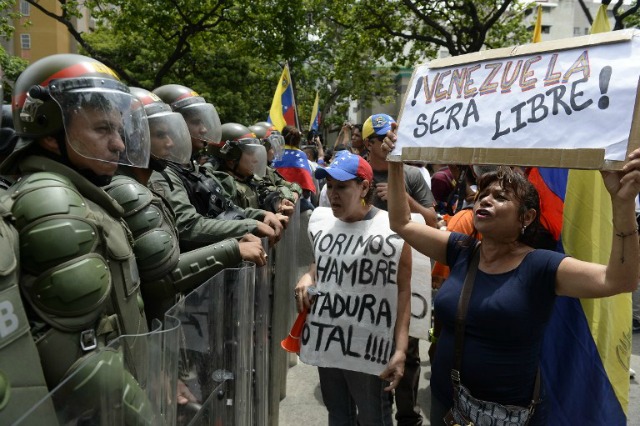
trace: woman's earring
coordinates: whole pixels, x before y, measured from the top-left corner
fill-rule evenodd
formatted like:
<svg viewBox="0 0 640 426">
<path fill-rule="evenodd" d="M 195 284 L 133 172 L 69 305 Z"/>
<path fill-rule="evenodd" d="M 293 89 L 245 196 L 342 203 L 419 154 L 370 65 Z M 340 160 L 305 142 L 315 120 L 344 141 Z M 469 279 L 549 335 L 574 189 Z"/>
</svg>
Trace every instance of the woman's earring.
<svg viewBox="0 0 640 426">
<path fill-rule="evenodd" d="M 525 231 L 527 226 L 526 225 L 522 225 L 524 226 L 521 228 L 521 235 L 524 235 Z"/>
<path fill-rule="evenodd" d="M 364 197 L 361 198 L 361 203 L 363 207 L 366 207 L 366 202 Z"/>
</svg>

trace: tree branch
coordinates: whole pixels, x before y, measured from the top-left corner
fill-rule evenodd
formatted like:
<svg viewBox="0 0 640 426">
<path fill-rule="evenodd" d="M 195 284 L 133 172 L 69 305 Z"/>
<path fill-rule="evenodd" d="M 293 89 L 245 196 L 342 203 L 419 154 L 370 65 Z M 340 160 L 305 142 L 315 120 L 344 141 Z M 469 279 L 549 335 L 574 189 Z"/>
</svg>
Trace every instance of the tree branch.
<svg viewBox="0 0 640 426">
<path fill-rule="evenodd" d="M 593 18 L 591 15 L 590 11 L 586 5 L 584 0 L 578 0 L 578 2 L 580 5 L 590 25 L 594 24 L 593 23 Z"/>
<path fill-rule="evenodd" d="M 108 58 L 103 56 L 97 51 L 82 37 L 82 33 L 78 32 L 71 22 L 63 16 L 59 16 L 40 5 L 37 0 L 25 0 L 31 5 L 47 16 L 55 20 L 65 26 L 69 32 L 73 37 L 89 54 L 92 57 L 108 66 L 117 72 L 119 76 L 125 80 L 130 86 L 140 86 L 138 80 L 133 77 L 123 68 Z"/>
<path fill-rule="evenodd" d="M 443 42 L 433 36 L 433 40 L 422 40 L 433 42 L 448 49 L 450 53 L 453 48 L 454 44 L 453 36 L 449 30 L 445 28 L 436 21 L 432 19 L 426 14 L 422 13 L 417 6 L 416 2 L 408 0 L 403 0 L 403 2 L 420 20 L 440 34 L 444 38 L 444 42 Z"/>
<path fill-rule="evenodd" d="M 620 8 L 623 4 L 623 0 L 618 0 L 613 9 L 613 14 L 615 19 L 615 23 L 614 30 L 619 30 L 624 28 L 624 19 L 636 13 L 640 8 L 640 1 L 636 1 L 636 3 L 632 6 L 623 12 L 619 14 L 618 12 Z"/>
</svg>

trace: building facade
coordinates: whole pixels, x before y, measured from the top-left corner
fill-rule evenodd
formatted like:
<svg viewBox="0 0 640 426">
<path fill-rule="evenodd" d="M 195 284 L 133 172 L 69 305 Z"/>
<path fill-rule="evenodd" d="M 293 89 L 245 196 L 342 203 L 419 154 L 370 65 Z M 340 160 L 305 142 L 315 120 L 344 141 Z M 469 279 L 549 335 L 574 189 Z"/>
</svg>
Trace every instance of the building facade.
<svg viewBox="0 0 640 426">
<path fill-rule="evenodd" d="M 15 32 L 10 40 L 2 40 L 2 47 L 11 55 L 20 57 L 31 63 L 41 58 L 58 53 L 78 53 L 78 44 L 65 26 L 42 12 L 24 0 L 18 0 L 14 10 L 21 13 L 23 17 L 14 21 Z M 87 9 L 83 8 L 83 16 L 79 18 L 72 18 L 71 22 L 80 33 L 93 30 L 94 23 Z M 50 11 L 57 15 L 62 15 L 61 4 L 56 0 L 41 0 L 37 2 L 45 9 Z"/>
</svg>

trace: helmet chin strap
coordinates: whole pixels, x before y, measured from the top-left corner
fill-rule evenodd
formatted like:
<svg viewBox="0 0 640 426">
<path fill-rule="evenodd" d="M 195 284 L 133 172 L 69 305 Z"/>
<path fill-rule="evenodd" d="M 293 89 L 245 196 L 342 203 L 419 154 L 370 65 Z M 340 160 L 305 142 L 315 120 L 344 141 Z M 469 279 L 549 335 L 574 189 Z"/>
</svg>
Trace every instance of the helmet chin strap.
<svg viewBox="0 0 640 426">
<path fill-rule="evenodd" d="M 65 134 L 63 130 L 62 133 L 55 136 L 55 138 L 61 155 L 58 157 L 58 161 L 73 169 L 95 185 L 101 187 L 109 184 L 112 179 L 112 175 L 98 175 L 89 169 L 79 169 L 70 161 L 65 141 Z"/>
<path fill-rule="evenodd" d="M 231 173 L 241 181 L 246 181 L 246 182 L 250 181 L 253 176 L 254 175 L 244 176 L 242 175 L 237 172 L 237 170 L 239 166 L 240 160 L 232 160 L 234 165 L 233 169 L 231 169 Z"/>
<path fill-rule="evenodd" d="M 167 167 L 168 160 L 158 158 L 152 155 L 150 157 L 148 168 L 154 171 L 161 172 Z"/>
</svg>

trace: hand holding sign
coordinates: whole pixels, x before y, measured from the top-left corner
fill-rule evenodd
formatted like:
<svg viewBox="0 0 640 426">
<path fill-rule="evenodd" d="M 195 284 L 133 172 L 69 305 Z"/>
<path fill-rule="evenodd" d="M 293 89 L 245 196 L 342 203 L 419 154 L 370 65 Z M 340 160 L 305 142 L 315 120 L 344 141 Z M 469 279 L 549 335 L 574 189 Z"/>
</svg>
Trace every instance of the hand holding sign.
<svg viewBox="0 0 640 426">
<path fill-rule="evenodd" d="M 617 200 L 622 203 L 635 203 L 635 199 L 640 191 L 640 149 L 635 149 L 628 157 L 629 161 L 624 166 L 620 172 L 603 172 L 603 177 L 606 188 L 611 195 L 615 205 Z"/>
</svg>

